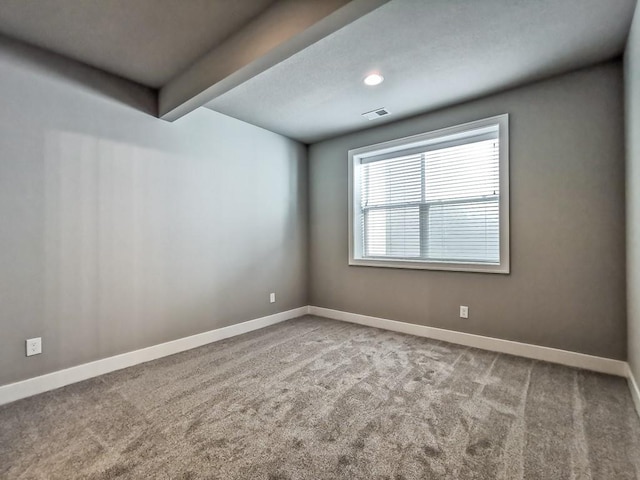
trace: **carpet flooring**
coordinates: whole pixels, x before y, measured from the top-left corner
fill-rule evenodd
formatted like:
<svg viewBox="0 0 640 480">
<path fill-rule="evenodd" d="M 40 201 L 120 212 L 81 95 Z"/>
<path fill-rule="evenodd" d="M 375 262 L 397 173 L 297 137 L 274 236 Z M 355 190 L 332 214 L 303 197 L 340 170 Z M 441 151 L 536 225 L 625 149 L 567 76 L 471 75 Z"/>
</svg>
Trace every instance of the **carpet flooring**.
<svg viewBox="0 0 640 480">
<path fill-rule="evenodd" d="M 367 479 L 390 480 L 431 479 L 591 479 L 621 480 L 640 478 L 640 426 L 624 379 L 459 346 L 421 338 L 308 316 L 169 357 L 113 373 L 0 407 L 0 479 L 261 479 L 270 480 Z"/>
</svg>

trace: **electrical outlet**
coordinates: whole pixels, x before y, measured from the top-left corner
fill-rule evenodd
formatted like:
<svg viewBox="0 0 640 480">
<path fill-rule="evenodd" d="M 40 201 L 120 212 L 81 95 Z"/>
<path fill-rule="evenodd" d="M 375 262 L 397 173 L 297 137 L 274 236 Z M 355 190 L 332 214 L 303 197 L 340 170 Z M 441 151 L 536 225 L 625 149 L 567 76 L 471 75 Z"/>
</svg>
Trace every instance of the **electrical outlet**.
<svg viewBox="0 0 640 480">
<path fill-rule="evenodd" d="M 270 303 L 275 303 L 276 301 L 276 294 L 274 293 L 270 293 Z"/>
<path fill-rule="evenodd" d="M 30 356 L 40 354 L 42 353 L 42 340 L 40 336 L 36 338 L 26 339 L 26 356 Z"/>
<path fill-rule="evenodd" d="M 469 315 L 469 307 L 467 306 L 460 306 L 460 310 L 459 314 L 460 318 L 462 318 L 467 319 Z"/>
</svg>

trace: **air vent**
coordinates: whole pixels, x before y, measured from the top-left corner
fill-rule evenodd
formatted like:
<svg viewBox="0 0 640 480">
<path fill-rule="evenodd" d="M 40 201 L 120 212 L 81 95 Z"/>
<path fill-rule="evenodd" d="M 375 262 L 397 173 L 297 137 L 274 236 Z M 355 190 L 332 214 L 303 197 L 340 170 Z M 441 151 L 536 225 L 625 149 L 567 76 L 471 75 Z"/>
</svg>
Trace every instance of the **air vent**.
<svg viewBox="0 0 640 480">
<path fill-rule="evenodd" d="M 367 119 L 370 120 L 376 119 L 384 116 L 389 115 L 390 112 L 387 109 L 383 108 L 379 108 L 369 112 L 363 113 L 362 116 Z"/>
</svg>

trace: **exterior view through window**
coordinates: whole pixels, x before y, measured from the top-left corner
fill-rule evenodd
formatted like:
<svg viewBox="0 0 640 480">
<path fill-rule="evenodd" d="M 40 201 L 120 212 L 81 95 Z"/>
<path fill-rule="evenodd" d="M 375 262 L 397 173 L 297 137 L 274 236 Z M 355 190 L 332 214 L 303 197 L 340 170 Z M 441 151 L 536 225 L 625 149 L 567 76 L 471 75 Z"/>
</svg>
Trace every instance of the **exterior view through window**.
<svg viewBox="0 0 640 480">
<path fill-rule="evenodd" d="M 350 264 L 361 265 L 477 271 L 508 273 L 508 116 L 504 115 L 489 119 L 350 151 L 351 220 L 350 225 Z"/>
</svg>

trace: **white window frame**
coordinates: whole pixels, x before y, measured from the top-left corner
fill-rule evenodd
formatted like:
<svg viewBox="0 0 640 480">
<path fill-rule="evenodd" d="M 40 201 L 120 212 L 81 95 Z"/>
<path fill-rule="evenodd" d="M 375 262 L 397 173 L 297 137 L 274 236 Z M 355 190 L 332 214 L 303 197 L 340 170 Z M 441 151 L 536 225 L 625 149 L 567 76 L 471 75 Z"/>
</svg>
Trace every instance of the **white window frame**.
<svg viewBox="0 0 640 480">
<path fill-rule="evenodd" d="M 510 274 L 509 219 L 509 120 L 508 113 L 496 116 L 386 142 L 350 150 L 348 154 L 349 178 L 349 265 L 358 266 L 400 268 Z M 401 152 L 412 151 L 441 143 L 444 136 L 447 142 L 459 135 L 462 139 L 467 132 L 497 125 L 499 129 L 499 179 L 500 183 L 499 218 L 500 260 L 498 264 L 445 261 L 420 260 L 399 258 L 387 259 L 375 259 L 362 256 L 362 233 L 359 227 L 362 213 L 360 209 L 360 171 L 362 162 L 373 157 L 392 156 Z"/>
</svg>

